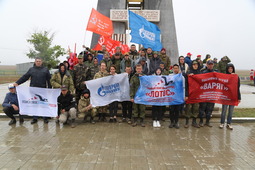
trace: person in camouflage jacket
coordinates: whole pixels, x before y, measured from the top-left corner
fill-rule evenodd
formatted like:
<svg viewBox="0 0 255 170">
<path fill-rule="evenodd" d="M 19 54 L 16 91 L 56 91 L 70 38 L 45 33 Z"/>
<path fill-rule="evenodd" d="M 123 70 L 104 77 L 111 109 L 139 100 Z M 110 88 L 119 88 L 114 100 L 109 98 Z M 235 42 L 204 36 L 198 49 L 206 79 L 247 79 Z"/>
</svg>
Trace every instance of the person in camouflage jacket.
<svg viewBox="0 0 255 170">
<path fill-rule="evenodd" d="M 90 68 L 91 76 L 93 79 L 95 75 L 98 71 L 99 72 L 98 58 L 93 58 L 93 64 Z"/>
<path fill-rule="evenodd" d="M 99 72 L 95 74 L 94 79 L 96 79 L 104 77 L 109 76 L 109 74 L 106 69 L 106 65 L 104 62 L 100 64 L 100 70 Z M 99 121 L 107 121 L 106 118 L 107 110 L 108 106 L 102 106 L 98 108 Z"/>
<path fill-rule="evenodd" d="M 88 67 L 92 67 L 93 65 L 93 55 L 92 54 L 88 54 L 88 56 L 87 54 L 88 60 L 83 63 Z"/>
<path fill-rule="evenodd" d="M 219 61 L 218 66 L 218 71 L 221 73 L 226 73 L 226 70 L 227 64 L 231 62 L 231 60 L 226 56 L 225 56 L 221 58 L 221 61 Z"/>
<path fill-rule="evenodd" d="M 137 64 L 136 67 L 136 72 L 132 77 L 130 81 L 130 101 L 133 102 L 133 107 L 134 109 L 132 117 L 133 117 L 133 122 L 132 126 L 134 127 L 137 126 L 137 122 L 138 118 L 140 118 L 141 126 L 144 127 L 145 127 L 145 125 L 143 121 L 145 117 L 145 105 L 141 104 L 137 104 L 135 103 L 134 102 L 134 98 L 137 91 L 140 85 L 140 83 L 139 76 L 143 76 L 144 74 L 142 72 L 142 66 L 139 64 Z"/>
<path fill-rule="evenodd" d="M 162 48 L 159 56 L 162 62 L 164 62 L 165 66 L 165 68 L 168 72 L 169 71 L 171 63 L 170 58 L 170 57 L 166 55 L 166 49 L 164 48 Z"/>
<path fill-rule="evenodd" d="M 109 53 L 105 53 L 104 56 L 105 57 L 101 60 L 100 64 L 103 63 L 107 64 L 106 65 L 106 66 L 108 73 L 110 70 L 110 66 L 113 64 L 111 59 L 110 58 Z"/>
<path fill-rule="evenodd" d="M 80 117 L 84 116 L 84 122 L 88 121 L 87 120 L 87 117 L 90 116 L 90 122 L 94 124 L 95 123 L 94 118 L 96 116 L 97 112 L 97 108 L 93 107 L 92 106 L 90 102 L 90 91 L 87 89 L 85 89 L 82 93 L 81 98 L 80 98 L 78 106 L 79 116 Z"/>
<path fill-rule="evenodd" d="M 91 73 L 89 67 L 86 66 L 83 62 L 83 57 L 84 56 L 80 55 L 78 57 L 78 65 L 77 63 L 74 67 L 73 74 L 74 75 L 73 80 L 76 90 L 76 101 L 78 102 L 80 98 L 81 94 L 81 92 L 87 88 L 85 84 L 85 81 L 91 80 Z"/>
</svg>

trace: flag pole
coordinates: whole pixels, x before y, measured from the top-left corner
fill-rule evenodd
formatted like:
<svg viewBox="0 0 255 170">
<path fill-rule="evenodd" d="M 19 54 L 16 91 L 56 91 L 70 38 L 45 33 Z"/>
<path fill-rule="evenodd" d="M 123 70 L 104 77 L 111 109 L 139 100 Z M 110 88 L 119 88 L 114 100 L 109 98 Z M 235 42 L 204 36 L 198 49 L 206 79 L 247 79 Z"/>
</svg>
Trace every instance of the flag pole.
<svg viewBox="0 0 255 170">
<path fill-rule="evenodd" d="M 129 15 L 128 4 L 127 6 L 127 26 L 128 30 L 126 31 L 128 31 L 127 38 L 128 46 L 130 46 L 130 33 L 129 20 Z"/>
</svg>

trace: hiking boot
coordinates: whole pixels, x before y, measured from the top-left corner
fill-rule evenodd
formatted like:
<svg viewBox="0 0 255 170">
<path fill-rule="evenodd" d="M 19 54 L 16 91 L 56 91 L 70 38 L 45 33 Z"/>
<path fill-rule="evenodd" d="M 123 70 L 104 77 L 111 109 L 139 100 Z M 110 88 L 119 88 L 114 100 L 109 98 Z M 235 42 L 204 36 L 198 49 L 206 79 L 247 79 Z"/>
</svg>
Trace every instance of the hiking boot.
<svg viewBox="0 0 255 170">
<path fill-rule="evenodd" d="M 133 127 L 137 126 L 137 118 L 134 118 L 133 121 L 132 125 Z"/>
<path fill-rule="evenodd" d="M 123 119 L 118 122 L 122 123 L 123 122 L 127 122 L 126 118 L 121 118 Z"/>
<path fill-rule="evenodd" d="M 33 124 L 37 123 L 38 120 L 36 119 L 32 119 L 31 124 Z"/>
<path fill-rule="evenodd" d="M 169 128 L 173 128 L 174 127 L 174 123 L 171 123 L 169 126 Z"/>
<path fill-rule="evenodd" d="M 174 125 L 176 129 L 179 129 L 180 128 L 178 123 L 177 123 Z"/>
<path fill-rule="evenodd" d="M 127 122 L 129 124 L 131 124 L 132 123 L 130 118 Z"/>
<path fill-rule="evenodd" d="M 212 127 L 212 126 L 208 121 L 207 123 L 206 121 L 205 126 Z"/>
<path fill-rule="evenodd" d="M 227 126 L 227 129 L 233 130 L 233 126 L 232 128 L 231 124 L 227 124 L 226 128 Z"/>
<path fill-rule="evenodd" d="M 224 127 L 224 124 L 220 124 L 219 127 L 221 129 L 225 128 Z"/>
<path fill-rule="evenodd" d="M 16 123 L 16 119 L 12 119 L 9 123 L 9 125 L 17 124 Z"/>
<path fill-rule="evenodd" d="M 24 122 L 24 119 L 22 115 L 19 115 L 19 122 L 22 123 Z"/>
<path fill-rule="evenodd" d="M 47 124 L 48 124 L 49 120 L 48 122 L 48 119 L 44 119 L 44 123 Z"/>
<path fill-rule="evenodd" d="M 193 122 L 192 125 L 193 127 L 200 128 L 200 126 L 195 122 Z"/>
</svg>

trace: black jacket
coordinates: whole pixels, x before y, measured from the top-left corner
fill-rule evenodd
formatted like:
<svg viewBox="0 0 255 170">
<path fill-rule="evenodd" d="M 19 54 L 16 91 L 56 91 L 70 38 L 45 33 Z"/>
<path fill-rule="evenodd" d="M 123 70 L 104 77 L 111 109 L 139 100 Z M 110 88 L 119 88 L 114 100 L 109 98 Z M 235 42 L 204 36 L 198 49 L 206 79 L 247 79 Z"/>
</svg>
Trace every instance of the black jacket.
<svg viewBox="0 0 255 170">
<path fill-rule="evenodd" d="M 64 110 L 68 111 L 73 107 L 75 107 L 75 101 L 73 95 L 69 94 L 71 93 L 69 91 L 65 96 L 61 93 L 57 100 L 58 104 L 58 108 L 59 110 L 66 109 Z"/>
<path fill-rule="evenodd" d="M 30 87 L 36 87 L 47 88 L 45 87 L 51 88 L 51 86 L 50 82 L 51 76 L 48 69 L 42 66 L 43 67 L 41 67 L 34 66 L 30 68 L 16 83 L 19 85 L 25 82 L 30 78 L 31 78 L 30 85 Z"/>
<path fill-rule="evenodd" d="M 233 64 L 232 63 L 228 63 L 226 69 L 226 74 L 232 74 L 230 73 L 229 73 L 228 68 L 231 67 L 233 68 L 233 73 L 235 73 L 235 68 Z M 241 100 L 240 85 L 240 79 L 238 75 L 238 100 Z"/>
</svg>

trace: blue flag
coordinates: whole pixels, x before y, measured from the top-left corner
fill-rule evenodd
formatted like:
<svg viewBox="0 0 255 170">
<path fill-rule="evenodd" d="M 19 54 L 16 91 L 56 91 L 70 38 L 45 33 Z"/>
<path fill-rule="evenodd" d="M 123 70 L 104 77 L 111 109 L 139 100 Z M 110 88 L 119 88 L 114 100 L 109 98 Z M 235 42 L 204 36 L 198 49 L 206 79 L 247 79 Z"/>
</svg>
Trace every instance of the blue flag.
<svg viewBox="0 0 255 170">
<path fill-rule="evenodd" d="M 143 76 L 139 77 L 140 79 L 140 86 L 138 90 L 135 95 L 134 102 L 138 104 L 151 105 L 161 106 L 174 105 L 179 105 L 184 103 L 184 97 L 185 81 L 182 75 L 183 74 L 175 74 L 177 75 L 161 76 Z"/>
<path fill-rule="evenodd" d="M 131 42 L 139 44 L 141 44 L 146 48 L 150 47 L 155 51 L 159 51 L 162 49 L 162 45 L 160 41 L 160 29 L 154 24 L 146 20 L 146 19 L 139 15 L 131 11 L 129 11 L 129 26 L 131 30 L 131 35 L 132 37 Z"/>
</svg>

